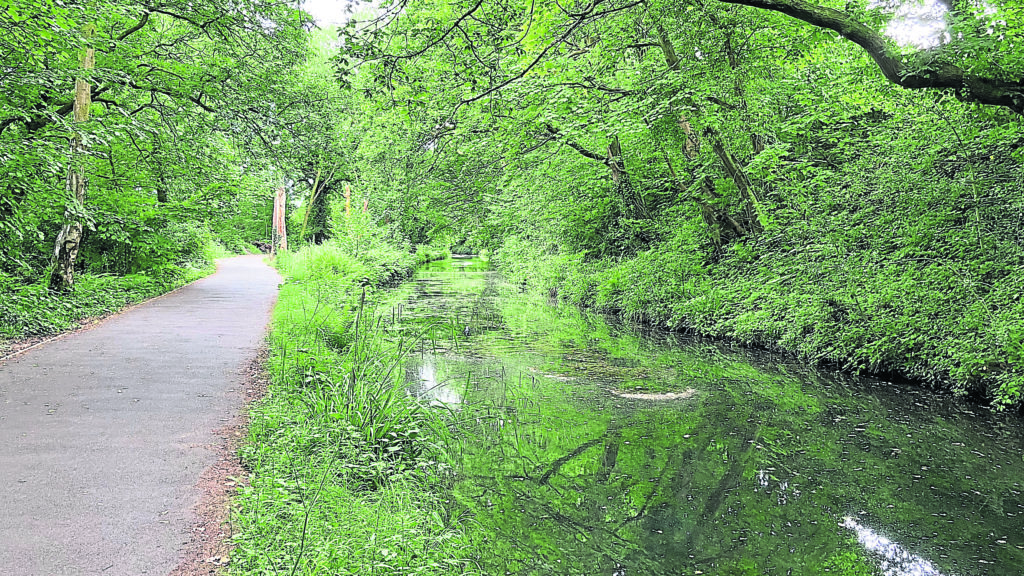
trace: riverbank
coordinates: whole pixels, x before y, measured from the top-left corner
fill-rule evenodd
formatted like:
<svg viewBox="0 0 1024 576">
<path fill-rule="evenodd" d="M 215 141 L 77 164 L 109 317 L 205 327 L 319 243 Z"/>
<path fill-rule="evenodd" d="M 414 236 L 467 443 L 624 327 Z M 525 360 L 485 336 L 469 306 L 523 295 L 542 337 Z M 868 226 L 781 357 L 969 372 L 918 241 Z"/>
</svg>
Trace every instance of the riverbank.
<svg viewBox="0 0 1024 576">
<path fill-rule="evenodd" d="M 958 395 L 974 395 L 998 408 L 1021 407 L 1024 388 L 1024 331 L 1019 320 L 1024 317 L 1024 272 L 1015 253 L 992 254 L 962 245 L 959 253 L 945 252 L 933 245 L 919 251 L 903 245 L 899 232 L 875 228 L 872 237 L 858 241 L 872 249 L 838 246 L 841 242 L 800 244 L 791 233 L 780 232 L 728 245 L 713 261 L 694 248 L 698 242 L 684 232 L 630 258 L 585 260 L 580 254 L 545 255 L 527 243 L 508 240 L 495 256 L 500 269 L 512 282 L 526 284 L 557 296 L 568 303 L 677 331 L 682 330 L 790 353 L 812 363 L 833 363 L 847 372 L 897 374 Z"/>
<path fill-rule="evenodd" d="M 385 288 L 410 275 L 416 263 L 444 255 L 422 249 L 415 255 L 382 242 L 361 250 L 331 244 L 309 247 L 277 257 L 277 266 L 286 279 L 273 315 L 267 371 L 271 378 L 266 397 L 250 410 L 248 440 L 240 453 L 251 479 L 236 497 L 231 574 L 259 574 L 284 571 L 293 574 L 351 573 L 472 574 L 467 560 L 468 538 L 446 502 L 452 467 L 448 454 L 447 429 L 439 414 L 405 394 L 403 361 L 409 346 L 384 340 L 378 327 L 388 294 Z"/>
</svg>

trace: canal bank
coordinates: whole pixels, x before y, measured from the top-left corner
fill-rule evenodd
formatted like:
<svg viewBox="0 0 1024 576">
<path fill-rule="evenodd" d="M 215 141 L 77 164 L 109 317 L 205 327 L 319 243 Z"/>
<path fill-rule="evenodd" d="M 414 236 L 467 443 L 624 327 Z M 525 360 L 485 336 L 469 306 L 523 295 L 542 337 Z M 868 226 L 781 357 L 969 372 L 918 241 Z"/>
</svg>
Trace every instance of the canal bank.
<svg viewBox="0 0 1024 576">
<path fill-rule="evenodd" d="M 422 398 L 458 410 L 460 449 L 455 493 L 478 524 L 484 573 L 540 574 L 782 574 L 789 573 L 1017 575 L 1024 562 L 1024 468 L 1021 420 L 918 388 L 820 370 L 783 356 L 621 323 L 524 293 L 475 260 L 430 263 L 417 273 L 393 333 L 408 333 L 434 326 L 406 363 L 406 379 Z"/>
</svg>

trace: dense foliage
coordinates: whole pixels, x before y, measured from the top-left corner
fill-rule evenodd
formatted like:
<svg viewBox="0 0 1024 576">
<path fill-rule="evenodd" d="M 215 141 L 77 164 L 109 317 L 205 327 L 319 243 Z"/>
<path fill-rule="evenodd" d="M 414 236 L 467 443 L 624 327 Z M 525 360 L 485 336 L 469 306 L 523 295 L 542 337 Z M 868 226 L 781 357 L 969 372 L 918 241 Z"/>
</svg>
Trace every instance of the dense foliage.
<svg viewBox="0 0 1024 576">
<path fill-rule="evenodd" d="M 353 122 L 348 170 L 382 218 L 397 221 L 406 237 L 492 250 L 508 275 L 579 303 L 669 326 L 729 337 L 856 369 L 898 372 L 964 393 L 975 392 L 1014 405 L 1024 390 L 1021 284 L 1024 201 L 1020 167 L 1024 142 L 1015 100 L 1021 75 L 1019 10 L 957 2 L 922 6 L 849 2 L 817 7 L 802 1 L 674 2 L 613 0 L 559 4 L 412 0 L 394 3 L 341 29 L 342 47 L 336 60 Z M 959 73 L 1000 87 L 1007 99 L 992 101 L 982 90 L 948 80 Z M 910 25 L 924 21 L 932 31 L 902 46 L 884 35 L 907 36 Z M 853 23 L 868 39 L 831 33 Z"/>
<path fill-rule="evenodd" d="M 131 301 L 177 284 L 207 268 L 212 254 L 246 251 L 269 243 L 273 189 L 283 185 L 302 195 L 311 158 L 331 154 L 331 125 L 326 112 L 316 116 L 316 106 L 324 101 L 321 86 L 333 86 L 328 69 L 317 75 L 309 35 L 311 19 L 285 1 L 201 2 L 57 2 L 34 0 L 0 6 L 0 65 L 3 71 L 0 111 L 0 321 L 4 336 L 14 337 L 51 332 L 67 325 L 62 317 L 77 318 L 103 308 L 105 285 L 125 286 Z M 65 281 L 54 257 L 66 245 L 74 274 Z M 311 230 L 315 235 L 326 223 L 314 217 Z M 126 275 L 141 275 L 151 280 L 117 281 Z M 153 283 L 147 290 L 134 290 L 135 284 Z M 65 293 L 75 284 L 75 295 Z"/>
</svg>

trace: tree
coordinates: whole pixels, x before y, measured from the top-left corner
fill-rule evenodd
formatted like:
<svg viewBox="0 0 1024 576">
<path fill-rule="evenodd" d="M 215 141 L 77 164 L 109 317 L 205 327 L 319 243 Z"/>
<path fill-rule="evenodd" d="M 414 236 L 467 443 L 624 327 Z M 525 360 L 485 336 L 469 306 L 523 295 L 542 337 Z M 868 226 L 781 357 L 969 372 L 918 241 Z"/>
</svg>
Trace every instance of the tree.
<svg viewBox="0 0 1024 576">
<path fill-rule="evenodd" d="M 87 184 L 85 168 L 83 163 L 85 152 L 81 134 L 75 133 L 71 139 L 70 164 L 68 168 L 67 189 L 71 196 L 70 204 L 72 208 L 66 211 L 67 221 L 57 238 L 54 255 L 54 268 L 51 274 L 50 287 L 57 290 L 64 290 L 72 288 L 74 284 L 74 264 L 80 248 L 83 226 L 80 217 L 85 205 Z M 90 84 L 84 79 L 79 77 L 75 82 L 75 90 L 73 108 L 74 123 L 78 125 L 88 120 L 92 101 Z M 83 50 L 81 66 L 83 72 L 87 73 L 95 67 L 95 48 L 87 45 Z M 83 36 L 86 42 L 91 42 L 95 34 L 95 24 L 86 24 Z"/>
<path fill-rule="evenodd" d="M 1024 114 L 1024 78 L 1017 59 L 1008 67 L 995 66 L 986 71 L 978 60 L 991 59 L 994 55 L 988 53 L 989 36 L 995 33 L 995 29 L 984 29 L 982 37 L 976 36 L 977 28 L 971 25 L 966 40 L 962 39 L 965 26 L 953 24 L 950 29 L 950 39 L 938 48 L 918 51 L 910 54 L 902 53 L 894 47 L 893 41 L 847 12 L 801 0 L 718 0 L 725 3 L 742 5 L 781 13 L 812 25 L 831 30 L 862 47 L 874 61 L 887 80 L 907 89 L 951 89 L 962 101 L 1006 107 L 1018 114 Z M 974 24 L 983 13 L 980 5 L 956 1 L 944 4 L 961 23 Z M 1009 26 L 1002 20 L 996 42 L 1012 48 L 1014 41 L 1020 42 L 1018 21 Z M 973 54 L 975 58 L 964 58 L 964 53 Z M 971 72 L 980 67 L 984 73 Z M 991 18 L 995 27 L 999 19 Z"/>
<path fill-rule="evenodd" d="M 252 184 L 263 179 L 260 171 L 274 164 L 275 143 L 290 129 L 278 112 L 311 99 L 287 92 L 288 76 L 307 58 L 309 17 L 283 2 L 188 2 L 173 0 L 138 4 L 116 1 L 58 3 L 31 0 L 0 11 L 0 61 L 4 68 L 4 90 L 0 96 L 0 181 L 0 273 L 35 278 L 56 253 L 57 267 L 52 276 L 56 288 L 71 286 L 73 269 L 123 273 L 175 261 L 176 243 L 165 240 L 186 228 L 200 234 L 205 226 L 221 230 L 232 241 L 269 235 L 270 195 Z M 263 215 L 265 222 L 238 227 L 235 209 Z M 81 47 L 94 51 L 95 69 L 83 70 Z M 59 194 L 58 178 L 64 180 L 74 174 L 69 196 Z M 80 31 L 89 22 L 90 38 Z"/>
</svg>

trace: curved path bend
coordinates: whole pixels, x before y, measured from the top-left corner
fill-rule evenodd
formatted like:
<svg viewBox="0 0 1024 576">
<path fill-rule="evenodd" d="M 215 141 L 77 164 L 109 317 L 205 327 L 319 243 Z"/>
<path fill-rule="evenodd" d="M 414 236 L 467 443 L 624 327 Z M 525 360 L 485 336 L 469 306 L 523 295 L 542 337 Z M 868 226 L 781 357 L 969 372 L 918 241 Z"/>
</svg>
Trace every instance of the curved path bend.
<svg viewBox="0 0 1024 576">
<path fill-rule="evenodd" d="M 201 494 L 197 484 L 201 473 L 216 460 L 217 430 L 241 411 L 244 367 L 260 346 L 281 278 L 256 255 L 221 260 L 215 274 L 100 323 L 97 327 L 38 346 L 0 364 L 0 573 L 9 576 L 147 575 L 166 576 L 180 560 Z"/>
</svg>

